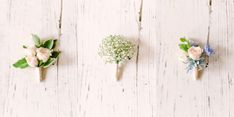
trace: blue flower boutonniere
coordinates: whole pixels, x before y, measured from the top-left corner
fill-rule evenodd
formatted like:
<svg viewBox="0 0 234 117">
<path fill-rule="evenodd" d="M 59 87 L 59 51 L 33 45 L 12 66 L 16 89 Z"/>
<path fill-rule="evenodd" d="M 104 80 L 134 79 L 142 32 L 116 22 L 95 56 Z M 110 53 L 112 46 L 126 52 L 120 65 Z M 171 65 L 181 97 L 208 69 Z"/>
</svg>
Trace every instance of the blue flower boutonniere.
<svg viewBox="0 0 234 117">
<path fill-rule="evenodd" d="M 207 66 L 208 68 L 209 61 L 209 57 L 214 54 L 214 50 L 207 44 L 203 47 L 205 48 L 201 48 L 198 43 L 192 41 L 185 38 L 180 38 L 180 42 L 181 42 L 179 45 L 180 49 L 183 51 L 183 55 L 180 58 L 181 61 L 187 65 L 186 70 L 187 68 L 187 72 L 193 72 L 193 75 L 195 79 L 198 79 L 199 77 L 199 71 L 205 69 Z"/>
</svg>

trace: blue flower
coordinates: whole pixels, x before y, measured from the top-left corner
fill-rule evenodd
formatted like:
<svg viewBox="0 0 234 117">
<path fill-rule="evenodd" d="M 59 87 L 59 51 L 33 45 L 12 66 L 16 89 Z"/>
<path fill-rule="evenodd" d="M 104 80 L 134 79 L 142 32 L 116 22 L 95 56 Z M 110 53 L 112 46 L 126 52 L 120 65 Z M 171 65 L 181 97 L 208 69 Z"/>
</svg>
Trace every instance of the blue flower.
<svg viewBox="0 0 234 117">
<path fill-rule="evenodd" d="M 204 50 L 206 54 L 206 55 L 211 56 L 213 53 L 214 55 L 214 49 L 210 48 L 210 47 L 207 43 L 204 48 Z"/>
</svg>

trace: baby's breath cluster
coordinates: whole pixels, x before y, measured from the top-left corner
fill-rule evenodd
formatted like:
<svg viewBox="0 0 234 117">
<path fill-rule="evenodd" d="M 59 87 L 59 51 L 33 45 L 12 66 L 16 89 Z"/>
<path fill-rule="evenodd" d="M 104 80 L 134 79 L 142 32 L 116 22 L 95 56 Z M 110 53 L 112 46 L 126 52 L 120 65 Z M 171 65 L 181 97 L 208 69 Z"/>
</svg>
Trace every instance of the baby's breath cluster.
<svg viewBox="0 0 234 117">
<path fill-rule="evenodd" d="M 111 63 L 115 63 L 117 64 L 125 62 L 126 60 L 130 60 L 133 56 L 135 52 L 135 45 L 131 42 L 123 38 L 122 36 L 118 35 L 110 35 L 103 39 L 101 45 L 100 43 L 99 53 L 98 53 L 103 59 L 104 57 L 105 62 Z"/>
</svg>

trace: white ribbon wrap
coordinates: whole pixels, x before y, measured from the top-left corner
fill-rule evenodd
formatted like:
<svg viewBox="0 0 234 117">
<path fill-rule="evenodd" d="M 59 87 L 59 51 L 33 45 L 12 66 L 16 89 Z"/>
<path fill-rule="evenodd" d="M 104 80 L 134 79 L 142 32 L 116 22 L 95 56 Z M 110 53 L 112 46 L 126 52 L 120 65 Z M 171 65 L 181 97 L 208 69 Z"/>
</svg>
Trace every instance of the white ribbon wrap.
<svg viewBox="0 0 234 117">
<path fill-rule="evenodd" d="M 197 67 L 195 68 L 194 69 L 193 74 L 194 80 L 198 80 L 199 78 L 199 71 Z"/>
<path fill-rule="evenodd" d="M 119 81 L 120 79 L 120 75 L 119 70 L 120 72 L 119 64 L 116 64 L 116 74 L 115 72 L 116 80 Z"/>
<path fill-rule="evenodd" d="M 43 80 L 43 68 L 37 67 L 36 70 L 36 75 L 37 75 L 36 79 L 39 83 L 40 82 Z"/>
</svg>

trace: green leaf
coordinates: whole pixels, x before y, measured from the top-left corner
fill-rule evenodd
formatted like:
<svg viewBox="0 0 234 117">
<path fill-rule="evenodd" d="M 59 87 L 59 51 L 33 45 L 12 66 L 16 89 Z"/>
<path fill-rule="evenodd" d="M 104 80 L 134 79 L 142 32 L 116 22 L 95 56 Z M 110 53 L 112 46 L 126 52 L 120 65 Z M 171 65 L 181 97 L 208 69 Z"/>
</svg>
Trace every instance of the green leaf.
<svg viewBox="0 0 234 117">
<path fill-rule="evenodd" d="M 40 39 L 37 35 L 33 34 L 32 33 L 32 37 L 35 45 L 38 47 L 42 44 L 41 43 Z"/>
<path fill-rule="evenodd" d="M 180 41 L 183 42 L 187 42 L 186 38 L 180 38 Z"/>
<path fill-rule="evenodd" d="M 180 38 L 180 42 L 181 40 L 182 44 L 180 44 L 180 49 L 181 49 L 186 52 L 187 52 L 190 47 L 191 49 L 191 45 L 189 41 L 190 40 L 188 40 L 185 38 Z"/>
<path fill-rule="evenodd" d="M 50 66 L 55 63 L 57 59 L 61 52 L 59 51 L 53 51 L 51 57 L 52 58 L 49 58 L 47 62 L 43 63 L 41 66 L 44 68 L 46 68 Z"/>
<path fill-rule="evenodd" d="M 54 64 L 57 59 L 53 58 L 48 58 L 50 59 L 41 66 L 44 68 L 46 68 L 53 64 Z"/>
<path fill-rule="evenodd" d="M 21 68 L 21 69 L 25 68 L 29 66 L 25 58 L 23 58 L 19 60 L 15 63 L 12 65 L 16 68 Z"/>
<path fill-rule="evenodd" d="M 51 57 L 52 58 L 57 58 L 61 52 L 59 51 L 53 51 Z"/>
<path fill-rule="evenodd" d="M 27 49 L 27 46 L 23 45 L 23 48 L 26 49 Z"/>
<path fill-rule="evenodd" d="M 180 49 L 181 49 L 186 52 L 187 52 L 189 48 L 188 49 L 187 44 L 180 44 Z"/>
<path fill-rule="evenodd" d="M 52 48 L 53 50 L 56 46 L 57 40 L 55 38 L 54 43 Z"/>
<path fill-rule="evenodd" d="M 43 66 L 44 62 L 41 60 L 39 60 L 39 62 L 38 67 L 39 67 Z"/>
<path fill-rule="evenodd" d="M 48 49 L 52 49 L 54 45 L 54 40 L 50 39 L 51 40 L 47 40 L 43 43 L 43 47 Z"/>
<path fill-rule="evenodd" d="M 187 47 L 188 49 L 191 48 L 191 45 L 188 41 Z"/>
</svg>

